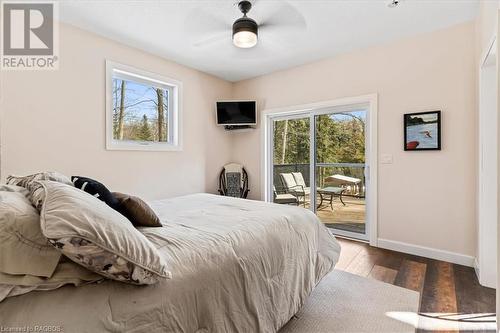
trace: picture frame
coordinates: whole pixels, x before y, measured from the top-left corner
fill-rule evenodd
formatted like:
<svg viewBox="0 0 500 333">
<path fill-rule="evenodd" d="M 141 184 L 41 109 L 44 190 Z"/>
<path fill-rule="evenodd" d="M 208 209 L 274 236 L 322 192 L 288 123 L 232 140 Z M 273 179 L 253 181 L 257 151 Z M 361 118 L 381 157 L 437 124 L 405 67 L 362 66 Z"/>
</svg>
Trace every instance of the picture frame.
<svg viewBox="0 0 500 333">
<path fill-rule="evenodd" d="M 429 111 L 404 114 L 404 151 L 418 151 L 441 150 L 441 110 L 434 111 Z"/>
</svg>

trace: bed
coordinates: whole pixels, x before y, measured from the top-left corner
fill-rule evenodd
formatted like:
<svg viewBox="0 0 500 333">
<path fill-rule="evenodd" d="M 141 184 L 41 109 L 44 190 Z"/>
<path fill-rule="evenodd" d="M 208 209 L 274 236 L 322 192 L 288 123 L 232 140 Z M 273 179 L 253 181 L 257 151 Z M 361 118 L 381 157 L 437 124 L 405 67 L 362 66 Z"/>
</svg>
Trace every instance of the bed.
<svg viewBox="0 0 500 333">
<path fill-rule="evenodd" d="M 302 208 L 205 194 L 196 194 L 149 203 L 160 218 L 163 228 L 142 228 L 141 232 L 157 247 L 168 263 L 173 277 L 152 285 L 136 286 L 110 280 L 78 287 L 66 286 L 53 291 L 35 292 L 9 298 L 0 303 L 0 325 L 4 327 L 19 327 L 48 325 L 57 331 L 74 332 L 277 332 L 300 308 L 317 283 L 332 270 L 339 257 L 340 247 L 336 240 L 311 211 Z"/>
</svg>

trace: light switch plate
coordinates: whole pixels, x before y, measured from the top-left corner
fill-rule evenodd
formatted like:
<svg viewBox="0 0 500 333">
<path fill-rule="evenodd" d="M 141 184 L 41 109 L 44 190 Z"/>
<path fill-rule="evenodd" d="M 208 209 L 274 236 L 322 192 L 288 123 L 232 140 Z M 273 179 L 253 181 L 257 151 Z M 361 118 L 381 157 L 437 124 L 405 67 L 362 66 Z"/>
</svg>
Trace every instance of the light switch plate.
<svg viewBox="0 0 500 333">
<path fill-rule="evenodd" d="M 382 154 L 380 159 L 380 163 L 383 164 L 392 164 L 393 162 L 393 155 L 391 154 Z"/>
</svg>

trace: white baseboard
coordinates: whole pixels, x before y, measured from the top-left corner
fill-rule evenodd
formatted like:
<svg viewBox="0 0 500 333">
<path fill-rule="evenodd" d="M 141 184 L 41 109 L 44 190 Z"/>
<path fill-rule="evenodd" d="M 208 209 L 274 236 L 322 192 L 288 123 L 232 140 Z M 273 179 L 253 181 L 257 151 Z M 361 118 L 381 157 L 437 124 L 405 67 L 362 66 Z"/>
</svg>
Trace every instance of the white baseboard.
<svg viewBox="0 0 500 333">
<path fill-rule="evenodd" d="M 492 276 L 491 273 L 489 276 L 485 276 L 481 277 L 480 274 L 480 266 L 477 258 L 475 258 L 474 263 L 474 269 L 479 282 L 481 285 L 490 288 L 496 289 L 497 285 L 496 274 Z"/>
<path fill-rule="evenodd" d="M 477 259 L 477 258 L 474 258 L 474 267 L 475 273 L 479 281 L 480 273 L 479 263 Z"/>
<path fill-rule="evenodd" d="M 444 250 L 442 250 L 426 247 L 402 242 L 383 239 L 378 238 L 378 247 L 391 250 L 410 254 L 429 258 L 439 260 L 446 261 L 451 263 L 458 264 L 471 267 L 475 267 L 475 258 L 471 256 L 465 255 Z"/>
</svg>

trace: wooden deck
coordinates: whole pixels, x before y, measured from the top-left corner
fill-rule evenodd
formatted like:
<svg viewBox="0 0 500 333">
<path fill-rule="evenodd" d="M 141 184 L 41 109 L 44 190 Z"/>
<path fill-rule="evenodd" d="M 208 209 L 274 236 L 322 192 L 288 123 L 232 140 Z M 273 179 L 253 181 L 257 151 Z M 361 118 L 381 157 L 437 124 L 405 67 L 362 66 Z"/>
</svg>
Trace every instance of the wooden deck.
<svg viewBox="0 0 500 333">
<path fill-rule="evenodd" d="M 343 199 L 346 205 L 342 204 L 336 195 L 333 202 L 333 211 L 328 202 L 324 201 L 322 206 L 317 211 L 317 215 L 324 224 L 330 227 L 342 230 L 363 233 L 365 232 L 365 222 L 366 210 L 365 199 L 363 198 L 344 196 Z M 309 202 L 307 202 L 305 207 L 309 208 Z"/>
</svg>

